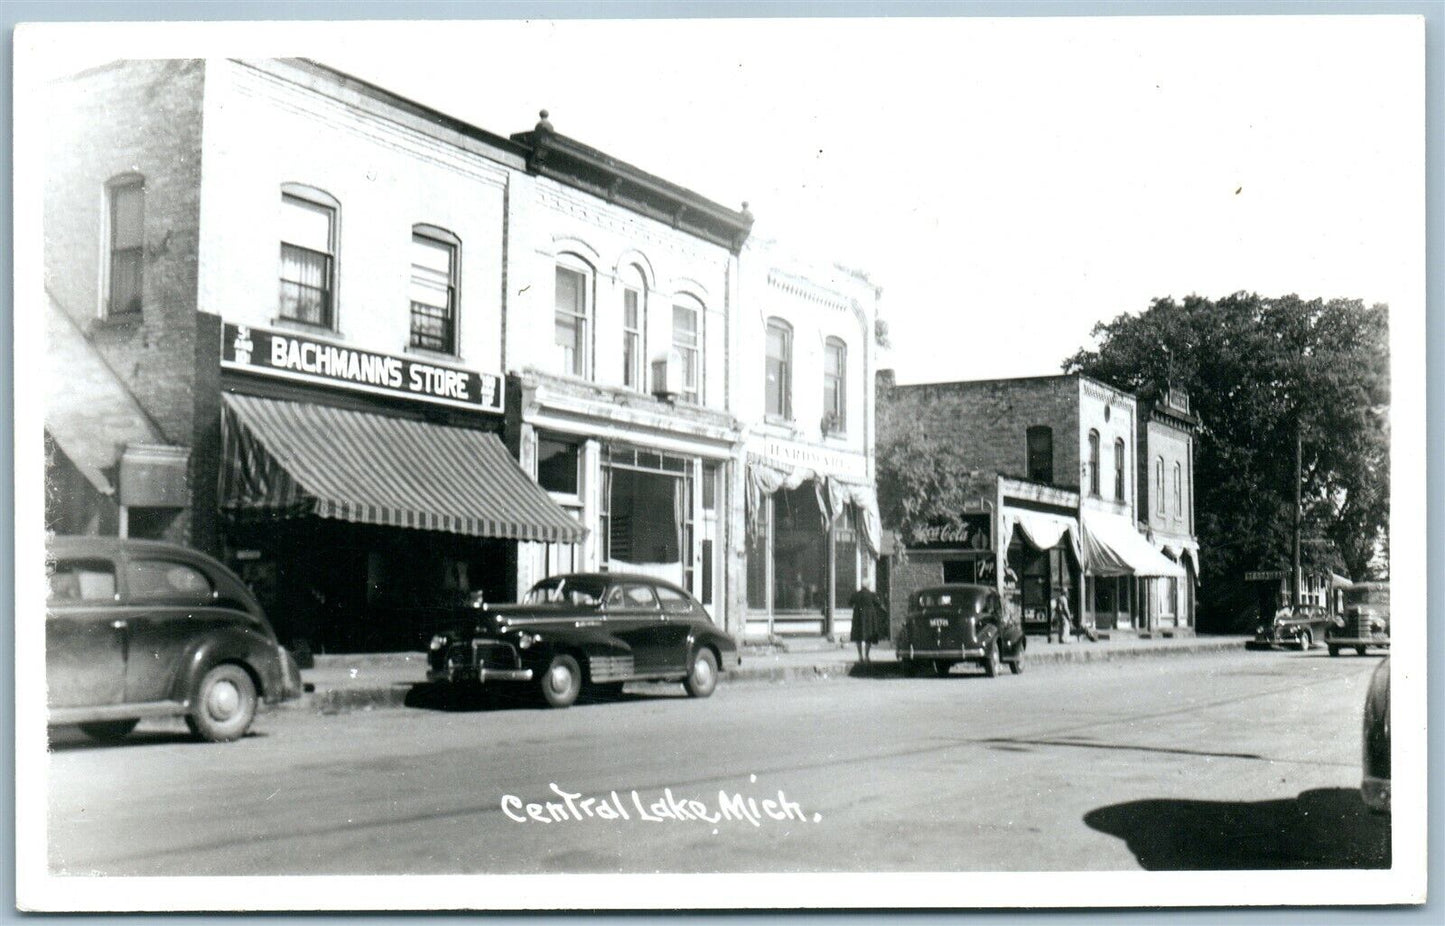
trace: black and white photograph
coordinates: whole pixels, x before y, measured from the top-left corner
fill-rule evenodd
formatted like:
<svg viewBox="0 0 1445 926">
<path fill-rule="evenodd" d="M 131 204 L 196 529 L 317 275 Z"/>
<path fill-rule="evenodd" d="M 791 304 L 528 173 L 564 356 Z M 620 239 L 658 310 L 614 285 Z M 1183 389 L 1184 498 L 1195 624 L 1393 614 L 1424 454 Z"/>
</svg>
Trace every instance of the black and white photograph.
<svg viewBox="0 0 1445 926">
<path fill-rule="evenodd" d="M 723 4 L 670 18 L 660 4 L 645 18 L 21 23 L 14 32 L 16 904 L 33 912 L 797 910 L 1420 905 L 1426 901 L 1426 21 L 1422 15 L 887 15 L 737 17 Z"/>
</svg>

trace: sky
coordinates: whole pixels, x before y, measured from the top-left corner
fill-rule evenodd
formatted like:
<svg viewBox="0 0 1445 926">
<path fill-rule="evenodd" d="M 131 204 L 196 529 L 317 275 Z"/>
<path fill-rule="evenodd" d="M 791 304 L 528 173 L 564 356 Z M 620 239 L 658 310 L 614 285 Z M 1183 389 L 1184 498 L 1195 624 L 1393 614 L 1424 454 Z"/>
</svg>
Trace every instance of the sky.
<svg viewBox="0 0 1445 926">
<path fill-rule="evenodd" d="M 1424 27 L 1411 17 L 1278 17 L 569 21 L 253 25 L 215 28 L 108 27 L 104 43 L 57 41 L 42 45 L 45 69 L 58 71 L 99 59 L 167 54 L 305 55 L 501 135 L 531 129 L 545 107 L 556 130 L 733 208 L 749 203 L 757 233 L 864 272 L 879 286 L 893 346 L 882 359 L 904 383 L 1049 374 L 1091 340 L 1095 323 L 1146 309 L 1155 297 L 1254 292 L 1352 298 L 1422 311 L 1424 279 Z"/>
</svg>

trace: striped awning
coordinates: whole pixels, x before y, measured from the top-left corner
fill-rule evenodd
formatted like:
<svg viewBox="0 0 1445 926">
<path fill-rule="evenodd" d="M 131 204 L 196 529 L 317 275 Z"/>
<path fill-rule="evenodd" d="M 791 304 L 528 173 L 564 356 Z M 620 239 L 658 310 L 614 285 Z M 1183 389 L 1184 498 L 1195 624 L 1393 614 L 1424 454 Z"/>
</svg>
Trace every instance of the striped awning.
<svg viewBox="0 0 1445 926">
<path fill-rule="evenodd" d="M 221 508 L 242 521 L 309 516 L 361 523 L 528 541 L 573 543 L 582 541 L 586 530 L 525 474 L 495 434 L 337 408 L 225 393 L 222 420 L 223 454 Z"/>
</svg>

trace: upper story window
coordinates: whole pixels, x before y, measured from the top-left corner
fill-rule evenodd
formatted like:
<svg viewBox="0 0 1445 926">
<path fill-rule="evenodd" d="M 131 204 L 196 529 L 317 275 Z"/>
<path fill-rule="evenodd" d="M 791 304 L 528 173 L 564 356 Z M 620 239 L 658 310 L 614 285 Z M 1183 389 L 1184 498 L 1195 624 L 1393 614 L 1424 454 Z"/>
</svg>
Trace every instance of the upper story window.
<svg viewBox="0 0 1445 926">
<path fill-rule="evenodd" d="M 1173 492 L 1174 512 L 1175 516 L 1182 516 L 1183 512 L 1182 493 L 1182 468 L 1180 462 L 1174 464 L 1172 488 Z"/>
<path fill-rule="evenodd" d="M 835 337 L 828 337 L 825 343 L 824 372 L 824 415 L 826 424 L 825 431 L 842 434 L 846 432 L 846 382 L 847 348 L 843 341 Z"/>
<path fill-rule="evenodd" d="M 1096 496 L 1100 495 L 1100 436 L 1098 431 L 1091 429 L 1088 435 L 1088 481 L 1090 494 Z"/>
<path fill-rule="evenodd" d="M 580 477 L 581 447 L 577 442 L 539 436 L 537 444 L 537 482 L 544 489 L 550 492 L 573 496 L 579 496 L 581 481 Z"/>
<path fill-rule="evenodd" d="M 555 344 L 557 351 L 557 371 L 568 375 L 586 377 L 590 371 L 587 347 L 589 343 L 589 275 L 578 268 L 558 265 L 556 269 L 555 302 Z"/>
<path fill-rule="evenodd" d="M 1114 467 L 1115 471 L 1114 490 L 1114 496 L 1116 500 L 1121 501 L 1125 500 L 1125 443 L 1121 437 L 1114 442 Z"/>
<path fill-rule="evenodd" d="M 701 402 L 701 377 L 702 320 L 700 307 L 685 301 L 673 304 L 673 346 L 680 358 L 679 385 L 677 391 L 686 401 Z"/>
<path fill-rule="evenodd" d="M 107 184 L 108 218 L 108 245 L 106 251 L 108 266 L 104 304 L 106 315 L 114 316 L 140 312 L 142 304 L 143 265 L 144 259 L 144 178 L 138 175 L 128 174 L 113 179 Z"/>
<path fill-rule="evenodd" d="M 410 331 L 409 346 L 451 354 L 457 353 L 456 325 L 459 289 L 458 285 L 460 242 L 453 234 L 434 226 L 418 225 L 413 227 L 411 254 L 410 312 Z"/>
<path fill-rule="evenodd" d="M 1165 505 L 1164 482 L 1164 462 L 1162 456 L 1156 458 L 1155 475 L 1155 484 L 1156 510 L 1159 515 L 1164 515 L 1166 511 Z"/>
<path fill-rule="evenodd" d="M 1027 428 L 1027 478 L 1032 481 L 1043 483 L 1053 483 L 1053 450 L 1052 429 L 1047 426 L 1035 426 Z"/>
<path fill-rule="evenodd" d="M 765 412 L 769 416 L 790 420 L 792 416 L 791 399 L 792 377 L 792 328 L 785 322 L 775 317 L 767 320 L 766 331 Z"/>
<path fill-rule="evenodd" d="M 339 204 L 334 198 L 318 190 L 287 184 L 282 192 L 280 299 L 279 314 L 281 318 L 331 328 L 335 325 L 336 258 Z"/>
<path fill-rule="evenodd" d="M 646 344 L 645 340 L 646 322 L 646 289 L 642 276 L 633 266 L 625 270 L 622 275 L 623 282 L 622 357 L 624 387 L 638 391 L 646 391 Z"/>
</svg>

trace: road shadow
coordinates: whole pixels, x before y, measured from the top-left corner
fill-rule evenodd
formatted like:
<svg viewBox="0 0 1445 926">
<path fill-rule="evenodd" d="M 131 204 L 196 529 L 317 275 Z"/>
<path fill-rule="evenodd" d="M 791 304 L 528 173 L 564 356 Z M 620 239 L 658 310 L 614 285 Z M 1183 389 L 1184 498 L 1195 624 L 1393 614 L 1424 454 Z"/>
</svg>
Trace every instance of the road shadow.
<svg viewBox="0 0 1445 926">
<path fill-rule="evenodd" d="M 1158 799 L 1116 804 L 1091 811 L 1082 818 L 1089 827 L 1124 840 L 1145 870 L 1228 870 L 1381 869 L 1391 867 L 1390 816 L 1371 813 L 1362 802 L 1358 789 L 1335 788 L 1304 791 L 1295 799 L 1254 802 L 1222 802 Z"/>
<path fill-rule="evenodd" d="M 53 753 L 124 748 L 139 748 L 183 744 L 203 748 L 209 746 L 226 746 L 230 743 L 209 743 L 198 739 L 186 730 L 154 730 L 140 729 L 133 731 L 122 738 L 113 740 L 93 739 L 77 728 L 56 727 L 49 732 L 48 750 Z M 247 741 L 258 738 L 264 739 L 267 734 L 251 729 L 240 740 Z"/>
<path fill-rule="evenodd" d="M 875 661 L 870 663 L 854 662 L 848 669 L 847 673 L 850 678 L 905 680 L 951 679 L 955 680 L 970 679 L 984 679 L 989 678 L 978 665 L 959 663 L 952 667 L 946 675 L 938 675 L 931 666 L 921 666 L 915 675 L 909 675 L 900 661 Z M 1000 673 L 1006 675 L 1011 673 L 1006 665 L 1000 667 Z"/>
<path fill-rule="evenodd" d="M 539 694 L 529 686 L 498 685 L 494 687 L 443 685 L 432 683 L 414 683 L 405 696 L 403 703 L 407 708 L 444 712 L 476 712 L 518 710 L 551 710 Z M 573 707 L 613 703 L 651 701 L 674 696 L 669 693 L 635 692 L 603 688 L 589 688 L 583 690 Z"/>
</svg>

